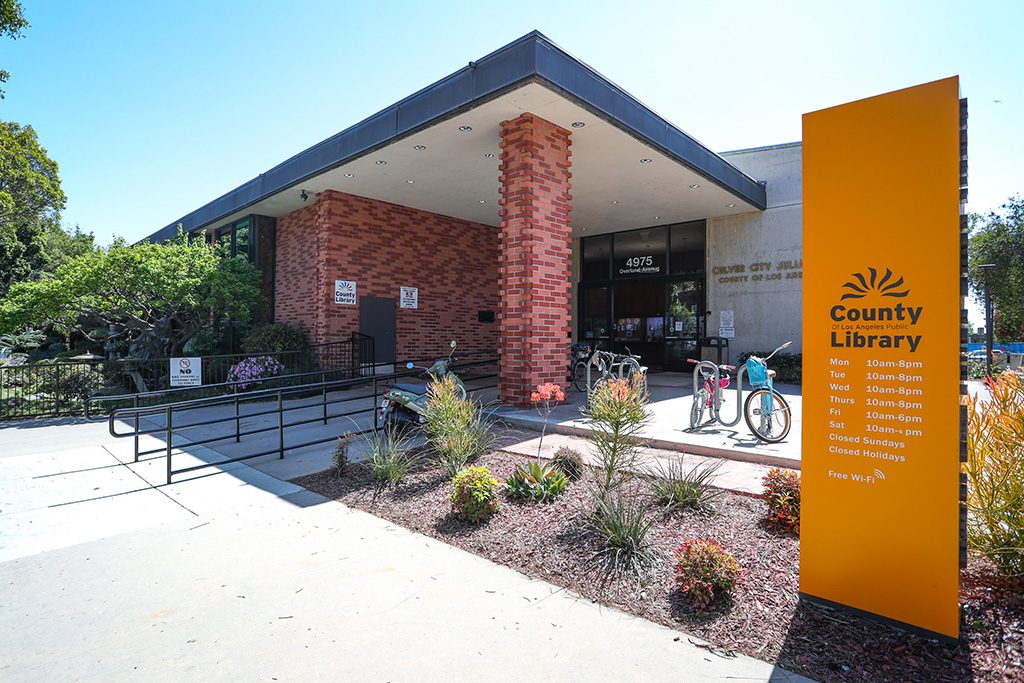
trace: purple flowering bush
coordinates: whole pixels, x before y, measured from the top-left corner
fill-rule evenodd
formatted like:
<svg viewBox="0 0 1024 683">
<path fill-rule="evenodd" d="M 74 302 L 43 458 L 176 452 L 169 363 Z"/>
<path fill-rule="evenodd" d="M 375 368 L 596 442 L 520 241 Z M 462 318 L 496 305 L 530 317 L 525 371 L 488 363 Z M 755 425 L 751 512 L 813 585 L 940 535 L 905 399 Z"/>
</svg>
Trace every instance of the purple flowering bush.
<svg viewBox="0 0 1024 683">
<path fill-rule="evenodd" d="M 244 359 L 230 368 L 227 374 L 227 382 L 247 382 L 236 386 L 241 390 L 247 390 L 259 386 L 260 382 L 256 381 L 278 375 L 284 370 L 284 366 L 275 358 L 268 356 L 257 356 Z"/>
</svg>

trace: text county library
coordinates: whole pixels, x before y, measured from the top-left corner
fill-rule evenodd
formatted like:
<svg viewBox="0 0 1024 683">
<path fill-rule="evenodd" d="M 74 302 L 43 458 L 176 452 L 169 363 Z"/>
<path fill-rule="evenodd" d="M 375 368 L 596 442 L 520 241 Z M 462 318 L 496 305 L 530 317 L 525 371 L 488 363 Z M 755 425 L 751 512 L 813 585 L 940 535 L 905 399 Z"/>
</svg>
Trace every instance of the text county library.
<svg viewBox="0 0 1024 683">
<path fill-rule="evenodd" d="M 207 231 L 259 265 L 276 320 L 305 326 L 315 342 L 346 338 L 355 330 L 374 336 L 378 363 L 445 353 L 449 338 L 471 351 L 500 352 L 500 393 L 508 403 L 523 403 L 536 383 L 564 380 L 571 340 L 638 353 L 652 370 L 685 370 L 685 359 L 712 354 L 709 337 L 729 337 L 731 357 L 791 340 L 800 351 L 801 307 L 801 145 L 797 143 L 716 154 L 535 31 L 293 157 L 151 235 L 153 241 L 173 236 L 179 223 L 188 231 Z"/>
</svg>

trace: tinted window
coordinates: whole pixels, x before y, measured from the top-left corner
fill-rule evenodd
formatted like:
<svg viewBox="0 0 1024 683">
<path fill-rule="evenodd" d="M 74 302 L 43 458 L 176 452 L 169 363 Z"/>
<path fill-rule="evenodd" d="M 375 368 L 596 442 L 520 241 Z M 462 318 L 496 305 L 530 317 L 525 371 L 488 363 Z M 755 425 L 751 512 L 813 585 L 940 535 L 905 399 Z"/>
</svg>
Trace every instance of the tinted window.
<svg viewBox="0 0 1024 683">
<path fill-rule="evenodd" d="M 583 253 L 581 276 L 581 280 L 606 280 L 609 276 L 609 264 L 611 253 L 611 235 L 592 236 L 582 239 Z"/>
<path fill-rule="evenodd" d="M 666 275 L 666 248 L 667 228 L 659 227 L 615 234 L 614 246 L 613 277 L 632 278 L 636 277 L 662 275 Z"/>
<path fill-rule="evenodd" d="M 679 274 L 703 272 L 705 267 L 704 262 L 705 245 L 706 239 L 704 221 L 696 221 L 671 226 L 670 256 L 671 274 Z"/>
</svg>

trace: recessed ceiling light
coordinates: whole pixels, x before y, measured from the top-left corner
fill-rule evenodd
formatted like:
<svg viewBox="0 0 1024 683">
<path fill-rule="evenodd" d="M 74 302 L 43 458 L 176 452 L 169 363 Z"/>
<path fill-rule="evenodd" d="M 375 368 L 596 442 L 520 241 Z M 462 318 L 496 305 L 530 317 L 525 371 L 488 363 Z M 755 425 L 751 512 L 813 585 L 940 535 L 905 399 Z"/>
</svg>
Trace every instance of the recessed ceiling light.
<svg viewBox="0 0 1024 683">
<path fill-rule="evenodd" d="M 585 127 L 585 123 L 581 121 L 576 121 L 571 124 L 573 128 L 581 128 Z"/>
<path fill-rule="evenodd" d="M 406 182 L 409 184 L 413 184 L 415 181 L 412 179 L 408 179 Z"/>
<path fill-rule="evenodd" d="M 689 185 L 690 189 L 698 189 L 702 186 L 698 183 L 694 184 L 691 184 Z"/>
<path fill-rule="evenodd" d="M 649 158 L 644 158 L 640 159 L 640 161 L 641 164 L 648 164 L 652 162 L 653 161 Z"/>
<path fill-rule="evenodd" d="M 495 155 L 492 153 L 486 153 L 485 152 L 484 157 L 489 158 L 493 158 Z"/>
<path fill-rule="evenodd" d="M 587 231 L 588 228 L 584 227 L 580 228 L 581 231 Z"/>
<path fill-rule="evenodd" d="M 653 216 L 653 219 L 656 220 L 660 220 L 661 217 L 659 216 Z"/>
<path fill-rule="evenodd" d="M 388 162 L 385 160 L 377 160 L 376 159 L 375 164 L 380 165 L 386 165 Z"/>
<path fill-rule="evenodd" d="M 614 205 L 615 205 L 619 204 L 619 200 L 612 200 L 610 203 Z"/>
<path fill-rule="evenodd" d="M 414 149 L 417 150 L 421 151 L 426 149 L 426 146 L 421 144 L 416 144 L 418 145 L 414 145 Z"/>
<path fill-rule="evenodd" d="M 352 173 L 346 173 L 343 175 L 347 178 L 352 178 L 356 176 Z"/>
<path fill-rule="evenodd" d="M 479 203 L 483 204 L 486 203 L 486 200 L 479 200 Z"/>
<path fill-rule="evenodd" d="M 737 205 L 734 203 L 730 203 L 726 205 L 729 208 L 733 208 Z"/>
<path fill-rule="evenodd" d="M 459 126 L 459 131 L 464 132 L 468 132 L 472 131 L 472 127 L 467 125 L 461 125 L 463 126 Z"/>
</svg>

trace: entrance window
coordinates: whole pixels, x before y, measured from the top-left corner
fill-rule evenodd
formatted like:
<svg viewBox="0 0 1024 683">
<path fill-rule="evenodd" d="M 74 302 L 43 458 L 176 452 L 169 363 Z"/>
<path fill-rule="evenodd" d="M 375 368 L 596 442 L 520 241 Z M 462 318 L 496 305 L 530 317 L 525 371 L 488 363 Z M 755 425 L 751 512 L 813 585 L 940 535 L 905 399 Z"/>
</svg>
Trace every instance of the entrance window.
<svg viewBox="0 0 1024 683">
<path fill-rule="evenodd" d="M 591 287 L 582 289 L 582 316 L 581 335 L 583 339 L 589 341 L 607 339 L 610 335 L 610 312 L 609 291 L 608 287 Z"/>
<path fill-rule="evenodd" d="M 611 254 L 611 235 L 601 235 L 582 239 L 582 244 L 583 258 L 582 256 L 581 281 L 607 280 L 609 276 L 609 265 Z"/>
<path fill-rule="evenodd" d="M 666 274 L 666 247 L 667 231 L 665 227 L 657 227 L 615 234 L 613 268 L 613 278 L 633 278 L 653 276 L 662 276 Z"/>
<path fill-rule="evenodd" d="M 706 238 L 704 221 L 688 222 L 671 226 L 670 251 L 671 274 L 690 274 L 703 272 L 705 267 L 704 261 Z"/>
</svg>

